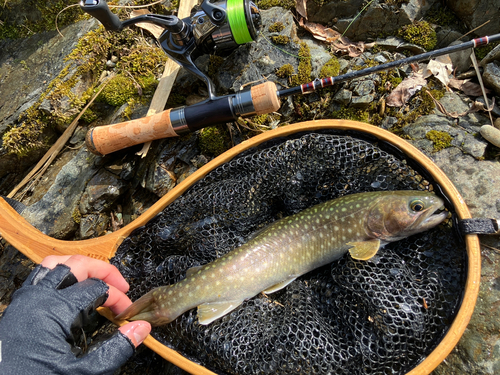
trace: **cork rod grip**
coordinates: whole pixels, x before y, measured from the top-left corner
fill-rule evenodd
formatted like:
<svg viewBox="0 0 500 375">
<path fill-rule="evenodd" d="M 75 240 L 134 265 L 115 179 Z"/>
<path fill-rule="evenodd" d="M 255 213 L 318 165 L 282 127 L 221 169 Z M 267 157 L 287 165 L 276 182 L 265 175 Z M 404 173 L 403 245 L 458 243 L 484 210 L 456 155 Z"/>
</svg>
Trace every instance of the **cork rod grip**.
<svg viewBox="0 0 500 375">
<path fill-rule="evenodd" d="M 154 115 L 125 122 L 109 125 L 96 127 L 88 131 L 86 138 L 86 145 L 91 152 L 98 155 L 104 155 L 129 147 L 157 139 L 178 136 L 171 125 L 170 116 L 170 109 Z"/>
<path fill-rule="evenodd" d="M 279 98 L 277 94 L 277 88 L 274 82 L 267 81 L 267 82 L 251 87 L 251 95 L 256 114 L 258 115 L 265 114 L 277 111 L 281 106 Z"/>
</svg>

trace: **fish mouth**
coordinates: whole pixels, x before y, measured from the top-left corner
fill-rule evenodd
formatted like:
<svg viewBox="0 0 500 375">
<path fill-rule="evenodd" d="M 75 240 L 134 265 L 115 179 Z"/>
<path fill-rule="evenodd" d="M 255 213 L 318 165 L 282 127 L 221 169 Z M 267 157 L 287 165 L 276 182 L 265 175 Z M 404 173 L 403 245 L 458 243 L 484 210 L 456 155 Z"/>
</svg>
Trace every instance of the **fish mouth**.
<svg viewBox="0 0 500 375">
<path fill-rule="evenodd" d="M 422 212 L 418 219 L 413 223 L 412 228 L 417 233 L 434 227 L 442 223 L 448 216 L 449 212 L 445 210 L 443 203 L 436 203 Z"/>
</svg>

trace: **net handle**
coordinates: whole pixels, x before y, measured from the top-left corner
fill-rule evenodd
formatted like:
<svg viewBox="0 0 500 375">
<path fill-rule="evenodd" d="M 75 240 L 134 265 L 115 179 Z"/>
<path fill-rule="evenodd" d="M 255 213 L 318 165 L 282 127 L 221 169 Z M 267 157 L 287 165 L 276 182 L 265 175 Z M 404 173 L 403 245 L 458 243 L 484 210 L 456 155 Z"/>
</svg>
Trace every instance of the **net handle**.
<svg viewBox="0 0 500 375">
<path fill-rule="evenodd" d="M 43 234 L 33 227 L 0 197 L 0 233 L 5 240 L 38 264 L 47 255 L 60 255 L 83 254 L 107 260 L 112 257 L 123 240 L 135 229 L 145 224 L 186 191 L 196 182 L 204 177 L 215 168 L 230 161 L 242 152 L 278 137 L 284 137 L 300 132 L 332 129 L 336 130 L 355 131 L 372 135 L 397 147 L 407 156 L 426 168 L 452 203 L 459 219 L 469 219 L 471 215 L 461 195 L 448 178 L 432 161 L 416 148 L 396 135 L 374 126 L 359 122 L 346 120 L 316 120 L 287 126 L 263 133 L 230 149 L 195 172 L 174 188 L 138 218 L 117 232 L 94 239 L 79 241 L 69 241 L 57 240 Z M 406 375 L 427 375 L 439 365 L 457 344 L 469 322 L 473 311 L 479 290 L 481 267 L 480 248 L 478 235 L 465 235 L 468 259 L 468 272 L 463 300 L 459 311 L 446 335 L 430 355 Z M 151 336 L 144 343 L 161 356 L 181 368 L 193 374 L 214 375 L 211 371 L 185 358 L 178 353 L 156 341 Z M 113 314 L 104 315 L 113 321 Z M 90 248 L 93 252 L 89 253 Z"/>
</svg>

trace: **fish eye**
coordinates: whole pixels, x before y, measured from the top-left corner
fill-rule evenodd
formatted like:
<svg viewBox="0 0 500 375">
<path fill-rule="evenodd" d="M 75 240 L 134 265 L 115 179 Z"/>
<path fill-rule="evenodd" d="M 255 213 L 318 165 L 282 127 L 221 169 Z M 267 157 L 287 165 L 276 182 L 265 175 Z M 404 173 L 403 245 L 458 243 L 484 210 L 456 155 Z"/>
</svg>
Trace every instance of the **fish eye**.
<svg viewBox="0 0 500 375">
<path fill-rule="evenodd" d="M 425 209 L 425 205 L 423 201 L 416 199 L 410 202 L 410 206 L 411 210 L 416 211 L 414 212 L 419 212 Z"/>
</svg>

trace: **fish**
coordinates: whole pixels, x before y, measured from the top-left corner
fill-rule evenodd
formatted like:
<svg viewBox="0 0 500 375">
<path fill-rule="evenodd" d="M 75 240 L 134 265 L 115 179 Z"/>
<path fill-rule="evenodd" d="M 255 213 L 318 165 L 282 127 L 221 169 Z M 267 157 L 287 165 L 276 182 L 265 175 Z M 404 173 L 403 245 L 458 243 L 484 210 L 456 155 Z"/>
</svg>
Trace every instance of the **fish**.
<svg viewBox="0 0 500 375">
<path fill-rule="evenodd" d="M 187 311 L 197 307 L 198 323 L 207 325 L 229 313 L 245 301 L 261 293 L 270 294 L 283 288 L 305 273 L 332 262 L 349 253 L 352 258 L 359 260 L 369 260 L 387 243 L 394 242 L 437 226 L 445 220 L 448 214 L 444 209 L 444 201 L 431 192 L 408 190 L 396 191 L 381 191 L 352 194 L 318 204 L 292 215 L 276 221 L 266 227 L 245 243 L 210 263 L 188 269 L 185 278 L 175 284 L 157 287 L 141 297 L 116 317 L 120 320 L 146 320 L 154 326 L 168 324 Z"/>
</svg>

